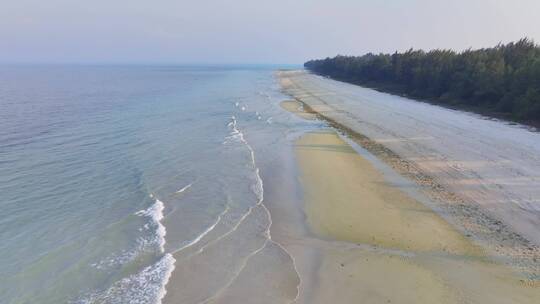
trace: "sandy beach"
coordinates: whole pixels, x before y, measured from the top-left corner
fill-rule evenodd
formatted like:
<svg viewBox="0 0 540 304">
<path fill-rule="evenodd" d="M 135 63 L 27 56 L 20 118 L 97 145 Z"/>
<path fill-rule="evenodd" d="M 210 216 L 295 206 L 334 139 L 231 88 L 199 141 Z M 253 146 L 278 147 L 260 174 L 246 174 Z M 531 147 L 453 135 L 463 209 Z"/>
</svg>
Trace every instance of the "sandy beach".
<svg viewBox="0 0 540 304">
<path fill-rule="evenodd" d="M 476 202 L 470 201 L 440 180 L 437 175 L 414 162 L 426 157 L 405 157 L 393 150 L 401 144 L 405 147 L 424 140 L 420 137 L 407 139 L 373 138 L 362 133 L 362 128 L 345 122 L 361 120 L 354 114 L 340 108 L 345 98 L 340 95 L 348 91 L 319 89 L 312 93 L 311 76 L 302 72 L 280 72 L 278 78 L 284 91 L 293 98 L 271 106 L 283 116 L 280 121 L 287 121 L 278 144 L 270 145 L 265 139 L 243 134 L 234 117 L 228 126 L 250 161 L 244 168 L 251 170 L 251 186 L 244 190 L 254 193 L 246 206 L 235 206 L 235 199 L 228 198 L 228 205 L 213 212 L 213 219 L 194 240 L 173 253 L 175 268 L 167 285 L 163 303 L 303 303 L 308 304 L 347 303 L 473 303 L 540 303 L 540 289 L 538 277 L 539 253 L 534 244 L 513 229 L 513 223 L 500 220 Z M 252 120 L 270 125 L 275 121 L 256 118 Z M 246 111 L 244 104 L 236 103 L 235 107 L 242 112 Z M 439 168 L 456 163 L 440 161 Z M 465 194 L 473 192 L 475 188 L 471 186 Z M 188 190 L 180 195 L 196 194 Z M 388 111 L 386 107 L 379 107 L 381 112 Z M 233 181 L 226 172 L 226 181 Z M 172 236 L 180 230 L 171 229 Z M 166 222 L 170 228 L 176 223 Z"/>
<path fill-rule="evenodd" d="M 313 75 L 303 71 L 286 71 L 278 75 L 284 91 L 295 98 L 307 110 L 337 130 L 345 133 L 354 141 L 403 176 L 420 186 L 423 193 L 430 198 L 428 204 L 463 233 L 471 236 L 485 248 L 507 263 L 528 273 L 529 278 L 537 280 L 540 273 L 539 227 L 540 223 L 539 186 L 538 172 L 540 164 L 536 155 L 540 155 L 540 133 L 531 131 L 524 127 L 490 119 L 477 115 L 444 108 Z"/>
<path fill-rule="evenodd" d="M 532 284 L 527 284 L 522 275 L 508 267 L 494 262 L 484 250 L 434 212 L 396 186 L 368 160 L 359 154 L 332 129 L 305 134 L 297 141 L 295 147 L 304 194 L 304 204 L 307 224 L 313 234 L 302 241 L 303 245 L 316 252 L 311 262 L 315 270 L 313 276 L 300 299 L 302 303 L 533 303 L 540 300 L 540 289 Z"/>
</svg>

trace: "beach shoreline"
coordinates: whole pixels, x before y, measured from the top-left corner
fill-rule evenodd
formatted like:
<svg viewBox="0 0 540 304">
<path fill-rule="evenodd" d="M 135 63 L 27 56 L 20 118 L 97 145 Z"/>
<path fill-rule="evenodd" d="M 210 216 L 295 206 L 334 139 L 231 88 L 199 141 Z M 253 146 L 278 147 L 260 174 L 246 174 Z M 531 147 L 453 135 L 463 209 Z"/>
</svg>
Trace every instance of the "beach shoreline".
<svg viewBox="0 0 540 304">
<path fill-rule="evenodd" d="M 513 228 L 517 227 L 526 232 L 525 236 L 535 235 L 536 227 L 528 224 L 535 221 L 535 212 L 527 213 L 520 210 L 519 217 L 511 218 L 517 211 L 510 209 L 505 213 L 496 209 L 477 203 L 474 199 L 475 192 L 469 191 L 457 191 L 460 181 L 444 180 L 434 176 L 430 173 L 433 168 L 427 167 L 420 155 L 412 155 L 408 157 L 403 157 L 394 151 L 393 147 L 402 147 L 393 140 L 373 139 L 359 132 L 358 128 L 349 121 L 338 121 L 335 117 L 346 117 L 347 113 L 329 104 L 324 99 L 337 100 L 337 92 L 310 91 L 293 82 L 296 77 L 303 78 L 307 73 L 302 71 L 279 71 L 276 76 L 282 85 L 283 91 L 293 97 L 302 107 L 306 111 L 326 122 L 333 128 L 347 135 L 352 141 L 368 151 L 390 167 L 399 174 L 412 181 L 420 187 L 423 194 L 429 198 L 428 205 L 456 227 L 464 234 L 472 237 L 498 259 L 509 265 L 527 273 L 528 279 L 537 280 L 540 276 L 540 247 Z M 503 214 L 508 221 L 502 220 L 493 214 L 495 210 L 497 215 Z M 315 76 L 306 76 L 303 80 L 308 79 Z M 453 167 L 452 162 L 448 162 L 448 166 Z M 487 192 L 493 197 L 496 193 Z M 481 185 L 482 179 L 477 182 Z M 510 205 L 506 209 L 514 207 Z"/>
<path fill-rule="evenodd" d="M 270 105 L 285 117 L 261 119 L 260 112 L 239 102 L 232 104 L 239 113 L 254 113 L 256 121 L 266 124 L 287 122 L 278 145 L 270 147 L 264 137 L 251 136 L 234 114 L 229 124 L 231 144 L 241 144 L 234 149 L 245 149 L 252 185 L 245 190 L 256 194 L 257 204 L 234 210 L 233 204 L 215 212 L 216 219 L 197 242 L 175 253 L 175 269 L 166 287 L 167 291 L 162 303 L 307 303 L 311 304 L 336 303 L 534 303 L 540 299 L 534 251 L 524 251 L 519 238 L 500 229 L 497 234 L 510 237 L 496 251 L 488 245 L 501 244 L 487 231 L 474 220 L 486 221 L 483 214 L 456 202 L 452 193 L 381 143 L 373 140 L 328 115 L 336 110 L 329 106 L 311 104 L 302 99 L 309 94 L 291 90 L 291 84 L 278 72 L 276 76 L 285 94 L 281 102 L 274 102 Z M 336 93 L 319 91 L 320 96 Z M 462 209 L 470 213 L 458 213 Z"/>
<path fill-rule="evenodd" d="M 300 298 L 306 303 L 327 303 L 332 300 L 341 303 L 354 303 L 358 300 L 368 303 L 454 303 L 486 301 L 494 303 L 528 303 L 540 298 L 540 294 L 523 280 L 523 276 L 513 270 L 493 261 L 485 251 L 472 240 L 456 229 L 436 213 L 416 200 L 386 178 L 372 162 L 358 154 L 340 135 L 331 129 L 305 133 L 295 143 L 296 160 L 300 169 L 300 178 L 304 195 L 305 222 L 312 234 L 305 236 L 301 243 L 313 251 L 311 265 L 314 276 L 310 279 L 311 285 Z M 307 115 L 301 115 L 302 103 L 286 101 L 281 105 L 302 119 Z M 518 298 L 507 297 L 516 293 L 521 294 Z"/>
</svg>

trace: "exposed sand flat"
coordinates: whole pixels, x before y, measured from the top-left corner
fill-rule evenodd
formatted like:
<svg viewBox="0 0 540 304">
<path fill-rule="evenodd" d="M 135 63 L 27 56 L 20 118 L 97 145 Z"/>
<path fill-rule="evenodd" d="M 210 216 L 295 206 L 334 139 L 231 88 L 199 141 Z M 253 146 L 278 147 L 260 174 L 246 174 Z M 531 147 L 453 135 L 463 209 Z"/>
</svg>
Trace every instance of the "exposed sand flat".
<svg viewBox="0 0 540 304">
<path fill-rule="evenodd" d="M 472 244 L 449 224 L 431 210 L 385 182 L 383 175 L 372 166 L 370 162 L 360 156 L 334 132 L 308 133 L 297 142 L 296 148 L 299 162 L 304 171 L 302 178 L 305 193 L 307 219 L 319 233 L 335 239 L 358 243 L 377 245 L 400 250 L 408 250 L 413 246 L 416 251 L 435 251 L 469 255 L 480 255 L 480 250 Z"/>
<path fill-rule="evenodd" d="M 443 212 L 444 216 L 463 232 L 470 234 L 492 252 L 499 252 L 500 258 L 528 273 L 529 278 L 536 280 L 540 277 L 540 175 L 540 134 L 521 127 L 483 118 L 477 115 L 452 110 L 332 80 L 300 71 L 290 71 L 278 73 L 284 91 L 303 103 L 306 110 L 328 121 L 331 125 L 349 134 L 352 139 L 404 176 L 418 183 Z"/>
<path fill-rule="evenodd" d="M 312 113 L 309 113 L 303 110 L 303 104 L 295 100 L 286 100 L 282 102 L 281 101 L 280 105 L 282 108 L 288 111 L 297 115 L 302 118 L 310 120 L 315 119 L 316 119 L 316 115 Z"/>
<path fill-rule="evenodd" d="M 308 133 L 297 141 L 296 151 L 300 169 L 306 207 L 307 220 L 314 233 L 323 238 L 318 241 L 307 238 L 301 242 L 304 246 L 313 248 L 319 253 L 313 263 L 317 270 L 309 294 L 302 297 L 304 303 L 537 303 L 540 299 L 540 287 L 527 285 L 521 276 L 508 267 L 490 261 L 481 249 L 431 210 L 413 199 L 395 186 L 391 186 L 369 161 L 358 154 L 334 132 Z"/>
</svg>

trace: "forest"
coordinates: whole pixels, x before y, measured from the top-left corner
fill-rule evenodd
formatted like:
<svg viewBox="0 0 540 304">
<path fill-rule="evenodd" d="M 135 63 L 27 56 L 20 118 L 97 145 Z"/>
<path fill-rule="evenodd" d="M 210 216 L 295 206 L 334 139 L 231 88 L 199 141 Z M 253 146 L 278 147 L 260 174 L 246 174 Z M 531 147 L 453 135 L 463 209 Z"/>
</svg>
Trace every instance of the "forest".
<svg viewBox="0 0 540 304">
<path fill-rule="evenodd" d="M 309 61 L 304 64 L 305 68 L 317 74 L 330 77 L 334 79 L 377 89 L 383 91 L 431 101 L 438 104 L 467 109 L 509 119 L 538 124 L 540 120 L 540 46 L 530 39 L 525 38 L 518 41 L 489 48 L 471 49 L 460 52 L 439 49 L 428 51 L 411 49 L 405 52 L 389 54 L 377 54 L 369 53 L 362 56 L 343 56 Z"/>
</svg>

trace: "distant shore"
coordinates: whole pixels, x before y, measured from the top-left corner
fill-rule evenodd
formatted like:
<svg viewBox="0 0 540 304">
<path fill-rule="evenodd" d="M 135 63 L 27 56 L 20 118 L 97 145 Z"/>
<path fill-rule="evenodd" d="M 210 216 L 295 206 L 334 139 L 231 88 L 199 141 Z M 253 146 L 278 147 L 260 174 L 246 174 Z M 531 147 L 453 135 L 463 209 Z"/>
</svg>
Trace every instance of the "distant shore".
<svg viewBox="0 0 540 304">
<path fill-rule="evenodd" d="M 311 295 L 304 295 L 303 299 L 310 299 L 309 303 L 385 303 L 532 303 L 540 300 L 536 264 L 532 261 L 538 256 L 535 250 L 522 251 L 525 244 L 501 247 L 501 255 L 493 254 L 491 247 L 486 248 L 481 236 L 472 235 L 467 228 L 454 228 L 461 214 L 448 214 L 448 209 L 437 209 L 435 205 L 426 205 L 424 201 L 441 200 L 456 200 L 452 193 L 445 190 L 418 172 L 416 180 L 405 172 L 406 163 L 386 147 L 333 120 L 330 114 L 336 110 L 323 102 L 310 104 L 310 100 L 332 98 L 337 91 L 308 91 L 294 84 L 294 72 L 279 72 L 278 76 L 285 92 L 297 99 L 281 103 L 283 108 L 304 119 L 318 118 L 327 121 L 330 126 L 350 137 L 365 153 L 375 156 L 371 161 L 359 154 L 333 130 L 319 131 L 306 134 L 297 141 L 295 147 L 304 195 L 304 205 L 307 224 L 318 240 L 317 245 L 317 265 Z M 407 178 L 411 184 L 389 178 L 373 162 L 379 163 Z M 432 187 L 438 197 L 430 197 L 425 190 Z M 525 259 L 515 259 L 520 251 L 529 254 Z M 480 212 L 468 216 L 486 216 Z M 509 263 L 508 259 L 524 263 Z M 513 242 L 520 242 L 517 234 Z"/>
<path fill-rule="evenodd" d="M 438 100 L 433 98 L 429 98 L 407 94 L 401 87 L 385 84 L 381 84 L 373 82 L 361 83 L 335 77 L 329 77 L 332 79 L 345 82 L 352 84 L 375 90 L 379 92 L 392 94 L 408 98 L 412 98 L 418 101 L 455 110 L 470 112 L 484 116 L 488 119 L 500 120 L 512 124 L 521 124 L 528 127 L 534 131 L 540 131 L 540 120 L 524 119 L 514 117 L 510 114 L 479 106 L 472 106 L 461 103 L 450 104 L 448 103 L 443 103 Z M 320 76 L 327 77 L 324 74 Z"/>
<path fill-rule="evenodd" d="M 487 121 L 472 114 L 448 110 L 439 107 L 427 105 L 408 99 L 318 77 L 303 71 L 290 71 L 278 73 L 284 91 L 300 102 L 306 111 L 327 122 L 331 126 L 347 134 L 363 147 L 391 166 L 396 171 L 420 184 L 439 199 L 458 205 L 470 204 L 470 200 L 486 208 L 487 200 L 500 199 L 491 196 L 509 195 L 508 191 L 512 191 L 514 196 L 523 196 L 520 200 L 516 199 L 499 205 L 490 212 L 485 208 L 469 210 L 463 216 L 484 217 L 485 225 L 494 225 L 485 229 L 496 229 L 500 235 L 504 230 L 507 237 L 520 238 L 503 226 L 509 225 L 528 238 L 522 241 L 527 248 L 540 246 L 540 238 L 537 227 L 540 222 L 540 206 L 527 202 L 532 198 L 540 196 L 540 184 L 530 170 L 540 165 L 535 156 L 540 152 L 540 134 L 495 121 Z M 477 192 L 476 188 L 464 190 L 464 182 L 471 183 L 471 176 L 486 175 L 490 173 L 493 178 L 503 177 L 509 180 L 501 180 L 487 196 Z M 461 155 L 457 153 L 473 152 L 480 148 L 490 148 L 490 153 L 498 153 L 499 162 L 505 162 L 509 168 L 505 171 L 487 172 L 496 162 L 479 153 L 475 155 Z M 478 138 L 467 138 L 466 128 L 484 128 L 483 134 L 470 133 Z M 510 208 L 524 218 L 505 217 L 505 208 Z M 488 218 L 494 215 L 504 218 L 503 222 Z M 446 124 L 431 126 L 425 130 L 423 125 L 428 123 Z M 481 176 L 476 179 L 479 187 L 485 184 Z M 464 160 L 452 158 L 473 156 L 474 160 Z M 445 128 L 463 128 L 453 133 Z M 518 203 L 528 208 L 514 209 Z M 523 161 L 530 161 L 527 167 L 521 167 Z M 500 147 L 508 142 L 513 141 L 510 147 Z M 519 182 L 511 182 L 510 178 L 520 178 Z M 430 149 L 434 153 L 442 154 L 425 155 Z M 497 152 L 505 148 L 505 156 Z M 472 146 L 472 139 L 477 141 L 476 146 Z M 399 114 L 405 119 L 393 118 Z M 456 142 L 452 146 L 447 146 L 452 140 Z M 444 115 L 448 115 L 449 121 L 445 121 Z M 438 158 L 448 160 L 434 162 Z M 485 162 L 487 165 L 480 166 L 479 162 Z M 492 145 L 498 140 L 497 146 Z"/>
<path fill-rule="evenodd" d="M 304 65 L 307 69 L 318 74 L 338 80 L 369 87 L 388 92 L 430 101 L 441 105 L 484 114 L 490 116 L 537 126 L 540 121 L 539 75 L 540 67 L 537 63 L 540 56 L 540 46 L 527 37 L 518 41 L 505 44 L 500 43 L 490 48 L 470 49 L 460 52 L 445 49 L 423 50 L 411 50 L 389 54 L 376 54 L 370 53 L 360 56 L 344 56 L 308 61 Z"/>
</svg>

